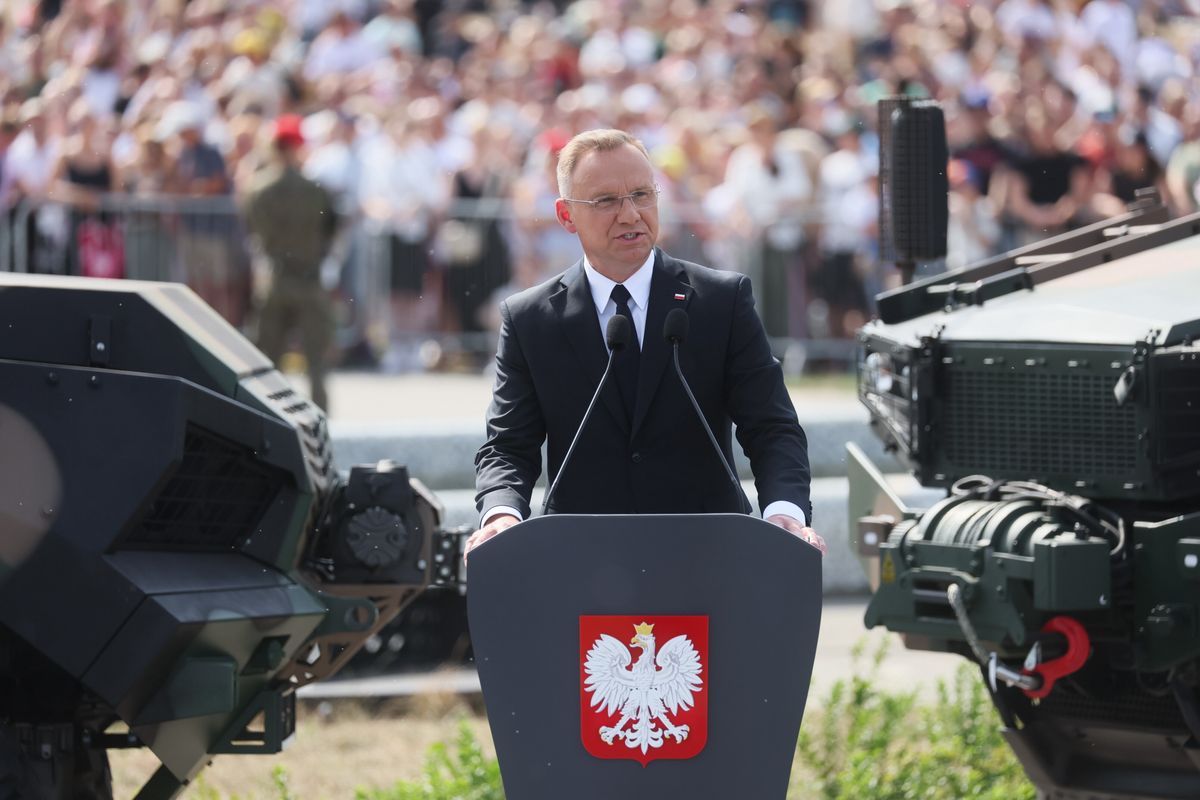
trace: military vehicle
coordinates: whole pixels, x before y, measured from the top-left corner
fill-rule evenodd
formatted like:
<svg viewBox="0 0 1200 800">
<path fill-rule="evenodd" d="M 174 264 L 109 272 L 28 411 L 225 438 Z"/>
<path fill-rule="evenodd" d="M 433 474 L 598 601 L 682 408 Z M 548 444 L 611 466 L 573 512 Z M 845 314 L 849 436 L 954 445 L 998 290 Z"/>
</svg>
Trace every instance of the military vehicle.
<svg viewBox="0 0 1200 800">
<path fill-rule="evenodd" d="M 294 390 L 268 360 L 188 289 L 178 284 L 0 274 L 0 798 L 110 798 L 107 748 L 148 747 L 162 763 L 137 796 L 145 800 L 174 797 L 217 753 L 276 753 L 295 728 L 296 689 L 336 673 L 359 647 L 427 587 L 460 584 L 462 531 L 441 530 L 438 499 L 394 462 L 353 467 L 345 478 L 334 469 L 324 414 Z"/>
<path fill-rule="evenodd" d="M 878 318 L 859 331 L 858 390 L 875 430 L 925 487 L 945 488 L 946 497 L 927 508 L 910 507 L 888 479 L 854 447 L 850 447 L 850 527 L 873 590 L 864 623 L 901 633 L 909 648 L 950 652 L 979 662 L 1009 744 L 1044 798 L 1084 799 L 1200 798 L 1200 214 L 1172 221 L 1154 196 L 1142 199 L 1127 214 L 966 268 L 911 283 L 878 297 Z"/>
</svg>

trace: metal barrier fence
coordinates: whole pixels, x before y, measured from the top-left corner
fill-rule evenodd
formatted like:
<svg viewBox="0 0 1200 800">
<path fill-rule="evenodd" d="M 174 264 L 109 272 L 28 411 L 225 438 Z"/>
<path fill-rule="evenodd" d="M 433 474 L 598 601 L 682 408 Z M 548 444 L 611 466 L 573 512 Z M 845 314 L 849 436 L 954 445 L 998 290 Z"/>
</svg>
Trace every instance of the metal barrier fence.
<svg viewBox="0 0 1200 800">
<path fill-rule="evenodd" d="M 342 364 L 400 370 L 425 368 L 439 363 L 465 367 L 482 367 L 494 353 L 498 302 L 506 295 L 551 276 L 579 257 L 578 242 L 552 219 L 518 214 L 507 199 L 456 200 L 441 218 L 423 227 L 361 217 L 346 219 L 322 274 L 335 299 Z M 254 335 L 254 312 L 270 268 L 252 245 L 233 197 L 138 196 L 110 193 L 88 208 L 24 202 L 0 216 L 0 270 L 185 282 L 234 325 Z M 788 373 L 798 373 L 815 362 L 836 369 L 852 362 L 853 341 L 830 336 L 822 315 L 830 312 L 822 299 L 811 297 L 806 276 L 819 258 L 809 243 L 784 253 L 767 245 L 770 237 L 737 235 L 715 228 L 699 209 L 666 206 L 661 216 L 660 242 L 669 253 L 697 262 L 728 264 L 753 278 L 760 312 Z"/>
</svg>

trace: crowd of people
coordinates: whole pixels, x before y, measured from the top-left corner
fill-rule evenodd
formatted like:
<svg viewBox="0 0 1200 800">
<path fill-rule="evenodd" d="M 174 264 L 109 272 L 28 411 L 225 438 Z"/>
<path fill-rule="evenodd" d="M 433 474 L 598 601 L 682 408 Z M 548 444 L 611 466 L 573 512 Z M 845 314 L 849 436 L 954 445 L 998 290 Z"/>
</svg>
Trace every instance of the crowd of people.
<svg viewBox="0 0 1200 800">
<path fill-rule="evenodd" d="M 628 129 L 645 143 L 659 172 L 664 248 L 679 257 L 752 274 L 768 333 L 779 340 L 844 338 L 871 313 L 871 297 L 897 278 L 878 258 L 877 99 L 896 94 L 937 99 L 945 110 L 950 151 L 950 268 L 1119 212 L 1145 187 L 1157 188 L 1179 214 L 1200 209 L 1200 9 L 1193 0 L 853 0 L 833 4 L 798 0 L 448 0 L 15 0 L 0 12 L 0 201 L 4 261 L 33 269 L 185 279 L 236 324 L 251 322 L 256 256 L 237 204 L 266 162 L 270 124 L 283 113 L 303 115 L 303 171 L 330 191 L 346 224 L 330 255 L 326 279 L 351 297 L 379 287 L 388 297 L 383 351 L 397 368 L 413 363 L 404 343 L 434 331 L 481 335 L 495 327 L 495 298 L 546 279 L 579 259 L 578 242 L 553 219 L 555 154 L 574 133 L 601 126 Z"/>
</svg>

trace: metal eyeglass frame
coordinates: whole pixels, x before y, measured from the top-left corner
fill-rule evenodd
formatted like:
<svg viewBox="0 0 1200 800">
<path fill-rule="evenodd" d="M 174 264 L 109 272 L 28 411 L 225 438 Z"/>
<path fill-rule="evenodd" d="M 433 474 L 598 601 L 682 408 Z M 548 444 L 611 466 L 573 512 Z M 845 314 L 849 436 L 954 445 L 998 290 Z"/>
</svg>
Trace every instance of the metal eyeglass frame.
<svg viewBox="0 0 1200 800">
<path fill-rule="evenodd" d="M 624 201 L 628 199 L 635 209 L 644 210 L 653 207 L 661 193 L 661 188 L 656 185 L 649 190 L 641 189 L 624 195 L 604 197 L 592 200 L 562 198 L 565 202 L 584 204 L 599 212 L 608 213 L 619 210 L 623 205 Z M 640 205 L 635 197 L 644 193 L 648 196 L 644 204 Z M 606 206 L 611 202 L 611 207 Z"/>
</svg>

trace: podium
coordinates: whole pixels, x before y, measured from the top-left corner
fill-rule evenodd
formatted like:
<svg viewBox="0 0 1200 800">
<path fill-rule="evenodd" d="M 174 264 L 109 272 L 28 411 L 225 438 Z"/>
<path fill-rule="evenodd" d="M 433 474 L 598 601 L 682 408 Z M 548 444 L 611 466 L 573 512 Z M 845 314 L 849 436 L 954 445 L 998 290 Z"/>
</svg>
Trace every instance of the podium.
<svg viewBox="0 0 1200 800">
<path fill-rule="evenodd" d="M 615 797 L 749 798 L 753 800 L 784 800 L 812 672 L 821 614 L 821 556 L 817 550 L 775 525 L 741 514 L 706 515 L 560 515 L 534 518 L 510 529 L 471 552 L 469 562 L 468 613 L 477 666 L 508 800 L 610 800 Z"/>
</svg>

